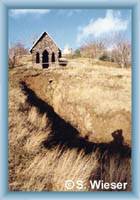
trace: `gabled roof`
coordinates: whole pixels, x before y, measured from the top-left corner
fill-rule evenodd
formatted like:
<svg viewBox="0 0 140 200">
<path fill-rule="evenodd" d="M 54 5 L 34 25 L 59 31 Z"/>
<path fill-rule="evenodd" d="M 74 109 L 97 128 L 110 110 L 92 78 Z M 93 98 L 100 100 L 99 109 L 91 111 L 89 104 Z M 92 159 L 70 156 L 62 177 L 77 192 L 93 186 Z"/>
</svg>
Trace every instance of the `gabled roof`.
<svg viewBox="0 0 140 200">
<path fill-rule="evenodd" d="M 40 37 L 36 40 L 30 50 L 31 54 L 32 52 L 32 50 L 38 43 L 40 41 L 47 35 L 54 43 L 57 47 L 59 47 L 57 45 L 51 37 L 52 36 L 48 36 L 50 35 L 46 32 L 43 32 Z M 58 48 L 58 49 L 59 49 L 60 48 Z"/>
</svg>

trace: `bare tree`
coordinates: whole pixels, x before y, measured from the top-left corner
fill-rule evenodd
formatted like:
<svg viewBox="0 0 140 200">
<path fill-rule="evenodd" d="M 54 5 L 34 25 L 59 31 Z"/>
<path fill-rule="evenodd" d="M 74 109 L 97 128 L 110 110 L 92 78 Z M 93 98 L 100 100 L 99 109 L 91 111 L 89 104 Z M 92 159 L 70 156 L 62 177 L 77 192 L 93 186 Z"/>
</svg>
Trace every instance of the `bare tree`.
<svg viewBox="0 0 140 200">
<path fill-rule="evenodd" d="M 113 32 L 111 37 L 106 40 L 108 41 L 107 44 L 109 44 L 105 47 L 110 48 L 110 46 L 112 50 L 110 51 L 109 52 L 111 60 L 112 61 L 116 62 L 121 67 L 127 67 L 131 65 L 131 45 L 130 40 L 129 42 L 126 38 L 126 35 L 121 33 L 116 34 L 114 33 Z"/>
<path fill-rule="evenodd" d="M 26 49 L 22 43 L 17 43 L 10 48 L 9 49 L 9 53 L 8 51 L 9 55 L 9 66 L 12 68 L 18 65 L 19 61 L 20 58 L 24 55 L 28 54 L 28 50 Z"/>
<path fill-rule="evenodd" d="M 129 41 L 125 40 L 124 40 L 118 39 L 120 40 L 116 40 L 118 41 L 116 42 L 112 51 L 112 58 L 114 61 L 114 62 L 118 63 L 120 67 L 124 67 L 126 68 L 130 66 L 131 64 L 131 45 Z"/>
<path fill-rule="evenodd" d="M 90 41 L 86 41 L 84 45 L 80 48 L 81 55 L 85 57 L 88 57 L 89 59 L 90 60 L 94 60 L 92 59 L 98 58 L 102 55 L 105 49 L 105 44 L 103 40 L 95 40 L 97 41 L 93 40 L 88 40 Z"/>
</svg>

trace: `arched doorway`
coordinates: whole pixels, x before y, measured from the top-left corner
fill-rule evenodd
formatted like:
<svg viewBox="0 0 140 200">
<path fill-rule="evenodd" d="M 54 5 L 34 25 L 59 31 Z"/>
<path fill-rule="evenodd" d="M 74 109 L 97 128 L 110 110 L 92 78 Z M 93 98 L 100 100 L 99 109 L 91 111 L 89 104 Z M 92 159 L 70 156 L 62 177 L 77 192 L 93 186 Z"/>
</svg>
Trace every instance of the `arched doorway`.
<svg viewBox="0 0 140 200">
<path fill-rule="evenodd" d="M 58 57 L 59 58 L 63 57 L 62 56 L 61 50 L 59 48 Z"/>
<path fill-rule="evenodd" d="M 49 54 L 47 50 L 44 50 L 43 54 L 42 55 L 42 64 L 43 68 L 48 68 L 49 66 Z"/>
<path fill-rule="evenodd" d="M 53 64 L 55 61 L 55 54 L 56 53 L 52 52 L 52 55 L 51 60 Z"/>
<path fill-rule="evenodd" d="M 40 55 L 37 51 L 36 56 L 36 63 L 40 63 Z"/>
</svg>

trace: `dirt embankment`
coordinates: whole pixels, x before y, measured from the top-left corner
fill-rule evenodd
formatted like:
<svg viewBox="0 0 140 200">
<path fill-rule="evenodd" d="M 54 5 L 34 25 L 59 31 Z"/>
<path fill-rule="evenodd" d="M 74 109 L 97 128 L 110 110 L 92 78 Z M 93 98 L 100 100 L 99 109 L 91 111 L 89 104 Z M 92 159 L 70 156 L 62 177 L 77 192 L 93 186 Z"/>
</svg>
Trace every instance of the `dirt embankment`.
<svg viewBox="0 0 140 200">
<path fill-rule="evenodd" d="M 122 129 L 123 131 L 124 142 L 130 145 L 131 141 L 131 73 L 130 69 L 122 69 L 101 66 L 83 67 L 72 68 L 68 67 L 64 69 L 63 68 L 49 69 L 41 73 L 34 76 L 30 76 L 23 78 L 28 85 L 39 97 L 45 101 L 54 108 L 54 111 L 60 115 L 63 119 L 71 124 L 80 132 L 81 136 L 88 138 L 89 141 L 100 142 L 109 142 L 113 139 L 111 133 L 118 129 Z"/>
</svg>

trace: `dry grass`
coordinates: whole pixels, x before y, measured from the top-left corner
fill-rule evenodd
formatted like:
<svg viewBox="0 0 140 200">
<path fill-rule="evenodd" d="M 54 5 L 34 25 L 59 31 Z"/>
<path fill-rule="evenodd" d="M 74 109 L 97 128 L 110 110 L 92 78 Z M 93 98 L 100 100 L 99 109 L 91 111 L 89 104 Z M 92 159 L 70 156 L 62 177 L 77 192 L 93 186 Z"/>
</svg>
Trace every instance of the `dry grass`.
<svg viewBox="0 0 140 200">
<path fill-rule="evenodd" d="M 127 189 L 127 191 L 131 191 L 131 160 L 129 158 L 125 158 L 120 160 L 119 156 L 112 156 L 114 157 L 110 157 L 104 162 L 105 161 L 101 162 L 101 163 L 92 178 L 94 180 L 104 180 L 102 181 L 110 183 L 114 182 L 117 183 L 122 182 L 126 182 L 128 184 Z M 103 191 L 101 190 L 94 190 L 97 191 Z M 112 191 L 111 189 L 108 191 Z M 128 174 L 129 172 L 129 176 Z"/>
<path fill-rule="evenodd" d="M 123 130 L 123 135 L 126 143 L 131 145 L 131 69 L 124 69 L 111 66 L 109 67 L 101 65 L 91 64 L 85 59 L 81 59 L 77 60 L 73 59 L 66 68 L 63 67 L 51 69 L 51 68 L 39 75 L 35 77 L 29 77 L 25 79 L 29 85 L 36 93 L 39 97 L 50 104 L 59 115 L 78 129 L 82 136 L 89 135 L 90 141 L 103 142 L 108 142 L 112 140 L 111 134 L 114 130 L 121 129 Z"/>
<path fill-rule="evenodd" d="M 85 156 L 84 158 L 84 152 L 82 152 L 82 151 L 78 153 L 74 150 L 69 150 L 63 152 L 63 154 L 61 150 L 58 146 L 58 148 L 56 148 L 51 151 L 46 151 L 43 153 L 37 155 L 34 159 L 29 167 L 22 172 L 21 177 L 24 177 L 27 173 L 26 180 L 21 180 L 26 183 L 22 186 L 22 190 L 33 191 L 66 191 L 65 185 L 65 181 L 68 180 L 74 180 L 72 181 L 82 180 L 85 185 L 87 185 L 89 177 L 90 177 L 91 173 L 95 170 L 97 166 L 97 162 L 95 158 L 91 156 Z M 74 191 L 77 188 L 73 188 Z"/>
<path fill-rule="evenodd" d="M 84 120 L 85 120 L 87 126 L 90 126 L 90 111 L 88 114 L 84 115 L 90 107 L 87 107 L 86 100 L 90 100 L 92 93 L 92 88 L 88 88 L 89 96 L 85 93 L 85 84 L 81 82 L 81 87 L 78 86 L 78 82 L 74 81 L 75 77 L 77 81 L 84 76 L 87 77 L 90 75 L 97 80 L 98 75 L 94 72 L 99 70 L 95 68 L 92 73 L 90 66 L 86 73 L 83 68 L 81 72 L 79 68 L 75 70 L 67 68 L 58 70 L 57 68 L 53 70 L 51 69 L 47 72 L 43 72 L 40 79 L 41 70 L 26 69 L 22 68 L 10 70 L 9 75 L 9 189 L 12 191 L 66 191 L 65 185 L 65 181 L 70 179 L 74 181 L 81 180 L 83 181 L 86 187 L 82 191 L 90 191 L 89 183 L 89 179 L 93 178 L 102 179 L 105 181 L 112 182 L 110 181 L 128 182 L 129 188 L 128 186 L 127 191 L 131 191 L 131 167 L 130 158 L 121 158 L 117 156 L 108 156 L 105 161 L 101 159 L 102 154 L 93 152 L 91 154 L 85 155 L 84 149 L 79 152 L 74 148 L 70 149 L 57 146 L 52 149 L 46 149 L 42 144 L 52 132 L 52 122 L 48 119 L 47 114 L 40 114 L 36 107 L 29 105 L 26 100 L 27 98 L 22 92 L 19 85 L 19 81 L 27 79 L 29 76 L 28 80 L 32 87 L 42 99 L 46 99 L 46 89 L 49 89 L 47 100 L 54 105 L 55 110 L 62 114 L 62 109 L 60 109 L 59 104 L 63 107 L 65 112 L 67 104 L 67 113 L 69 112 L 70 117 L 75 115 L 73 111 L 73 105 L 75 105 L 75 109 L 78 114 L 81 112 L 81 116 L 85 116 Z M 115 76 L 125 76 L 122 74 L 130 75 L 128 71 L 119 73 L 112 70 Z M 47 78 L 48 81 L 53 80 L 53 84 L 43 85 Z M 128 80 L 123 77 L 124 81 L 121 83 L 125 85 Z M 77 102 L 70 104 L 73 96 L 73 101 L 78 98 Z M 109 84 L 114 84 L 113 79 L 109 80 Z M 82 119 L 79 114 L 80 123 L 83 123 Z M 72 191 L 77 191 L 78 189 L 74 187 Z M 125 88 L 126 95 L 129 89 Z M 62 90 L 62 85 L 67 86 Z M 73 84 L 70 88 L 70 80 Z M 104 74 L 101 66 L 101 73 Z M 72 92 L 74 87 L 76 92 Z M 78 108 L 78 103 L 82 107 Z M 98 109 L 100 113 L 102 108 Z M 105 69 L 105 73 L 107 73 L 107 69 Z M 38 84 L 35 83 L 39 79 Z M 61 100 L 63 100 L 63 104 L 61 104 Z M 78 102 L 81 98 L 81 103 Z M 82 98 L 86 95 L 85 99 Z M 48 77 L 47 77 L 46 73 L 48 73 Z M 60 90 L 62 91 L 60 96 Z M 95 73 L 95 78 L 93 75 Z M 66 97 L 66 92 L 68 96 Z"/>
</svg>

